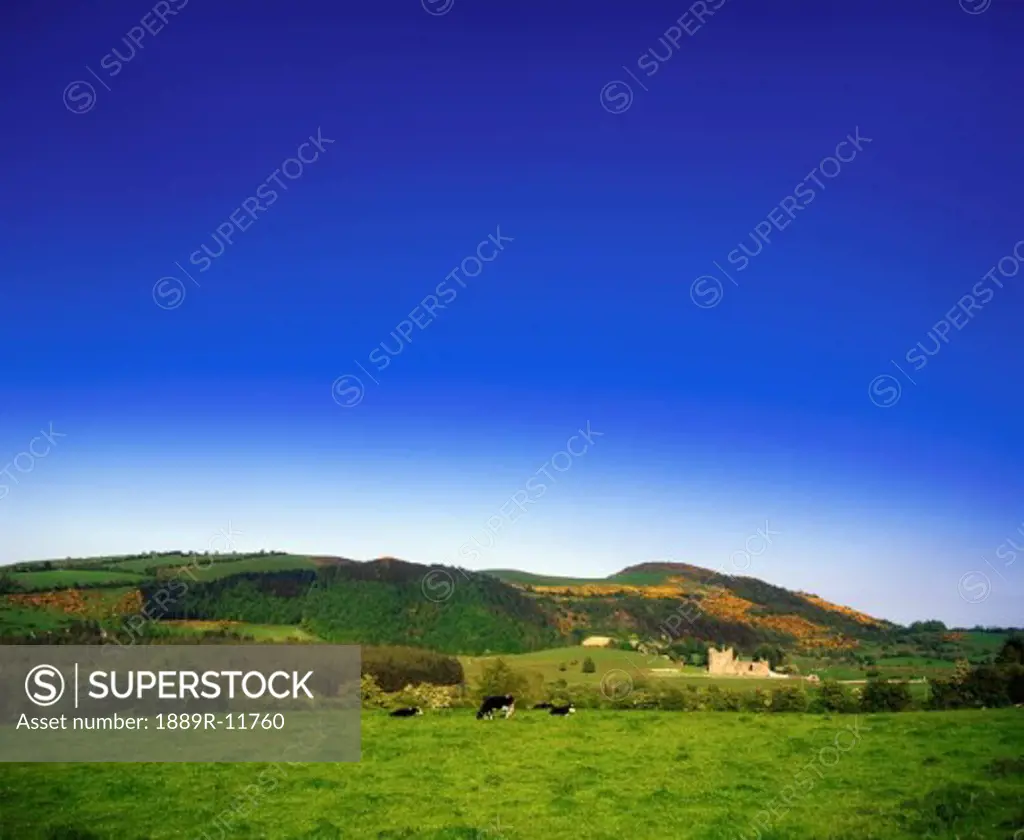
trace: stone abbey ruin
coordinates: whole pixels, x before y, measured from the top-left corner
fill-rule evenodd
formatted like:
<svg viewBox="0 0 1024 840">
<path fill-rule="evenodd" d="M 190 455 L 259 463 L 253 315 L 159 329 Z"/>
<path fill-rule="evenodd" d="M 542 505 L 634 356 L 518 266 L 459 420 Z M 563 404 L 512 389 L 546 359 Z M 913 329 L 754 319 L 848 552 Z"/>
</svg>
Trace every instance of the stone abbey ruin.
<svg viewBox="0 0 1024 840">
<path fill-rule="evenodd" d="M 752 662 L 741 661 L 735 657 L 734 649 L 730 647 L 720 651 L 714 648 L 708 648 L 708 675 L 764 677 L 772 676 L 770 666 L 767 661 L 759 660 Z"/>
</svg>

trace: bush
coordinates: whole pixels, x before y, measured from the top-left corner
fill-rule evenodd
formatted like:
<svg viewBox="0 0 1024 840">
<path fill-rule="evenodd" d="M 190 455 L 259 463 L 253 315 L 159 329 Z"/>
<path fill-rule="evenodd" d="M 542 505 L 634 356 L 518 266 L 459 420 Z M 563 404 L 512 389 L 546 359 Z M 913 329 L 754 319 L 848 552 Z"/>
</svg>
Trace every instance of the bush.
<svg viewBox="0 0 1024 840">
<path fill-rule="evenodd" d="M 929 707 L 941 709 L 997 707 L 1024 702 L 1024 666 L 1016 664 L 991 665 L 982 664 L 975 667 L 958 668 L 952 679 L 931 681 Z"/>
<path fill-rule="evenodd" d="M 660 709 L 668 711 L 689 711 L 687 704 L 688 699 L 682 690 L 674 688 L 669 688 L 662 691 L 658 699 Z"/>
<path fill-rule="evenodd" d="M 689 638 L 683 638 L 669 645 L 668 650 L 671 655 L 680 662 L 700 666 L 707 665 L 707 657 L 708 643 L 699 639 Z"/>
<path fill-rule="evenodd" d="M 955 683 L 962 684 L 970 678 L 972 671 L 972 667 L 968 660 L 960 659 L 955 662 L 953 677 L 950 679 Z"/>
<path fill-rule="evenodd" d="M 846 688 L 835 680 L 828 679 L 821 682 L 818 698 L 819 705 L 823 711 L 840 713 L 853 711 L 856 705 L 853 698 Z"/>
<path fill-rule="evenodd" d="M 687 711 L 703 711 L 707 709 L 710 701 L 706 690 L 697 686 L 688 686 L 684 694 Z"/>
<path fill-rule="evenodd" d="M 541 695 L 544 702 L 549 702 L 558 705 L 566 705 L 573 700 L 565 680 L 559 679 L 544 686 Z"/>
<path fill-rule="evenodd" d="M 612 704 L 606 696 L 601 692 L 599 688 L 592 686 L 574 688 L 570 699 L 577 708 L 592 710 L 614 708 L 624 708 L 619 704 Z M 628 696 L 625 701 L 628 702 Z"/>
<path fill-rule="evenodd" d="M 1024 665 L 1024 635 L 1014 635 L 1007 639 L 994 660 L 1000 664 L 1017 664 Z"/>
<path fill-rule="evenodd" d="M 934 679 L 929 681 L 929 691 L 928 707 L 932 709 L 945 710 L 963 708 L 971 704 L 963 689 L 962 684 L 954 679 Z"/>
<path fill-rule="evenodd" d="M 543 677 L 539 673 L 516 671 L 501 659 L 498 659 L 486 665 L 475 687 L 475 691 L 478 697 L 509 694 L 524 703 L 536 701 L 544 694 Z"/>
<path fill-rule="evenodd" d="M 582 664 L 581 669 L 582 673 L 596 673 L 596 665 L 591 657 L 587 656 L 584 660 Z"/>
<path fill-rule="evenodd" d="M 743 697 L 738 693 L 725 689 L 721 689 L 716 686 L 711 686 L 708 690 L 707 701 L 709 709 L 716 711 L 743 711 Z"/>
<path fill-rule="evenodd" d="M 398 647 L 368 647 L 362 647 L 362 673 L 372 675 L 384 692 L 398 691 L 411 684 L 427 683 L 439 685 L 457 685 L 463 683 L 465 678 L 461 663 L 455 658 L 423 649 Z"/>
<path fill-rule="evenodd" d="M 959 673 L 949 680 L 932 680 L 929 702 L 930 708 L 943 709 L 972 708 L 988 707 L 993 708 L 1024 702 L 1024 667 L 1017 665 L 1002 667 L 982 665 L 969 670 L 966 674 Z"/>
<path fill-rule="evenodd" d="M 380 687 L 375 678 L 369 674 L 365 674 L 361 676 L 361 704 L 363 708 L 385 708 L 388 702 L 387 697 Z"/>
<path fill-rule="evenodd" d="M 757 688 L 752 692 L 747 693 L 744 697 L 744 701 L 743 706 L 745 711 L 760 712 L 768 711 L 771 705 L 772 699 L 770 694 L 762 688 Z"/>
<path fill-rule="evenodd" d="M 974 669 L 971 674 L 962 684 L 962 689 L 968 696 L 974 706 L 983 707 L 997 707 L 1009 705 L 1010 701 L 1009 692 L 1009 674 L 1008 669 L 1002 669 L 992 666 L 981 666 Z"/>
<path fill-rule="evenodd" d="M 656 709 L 660 708 L 660 697 L 647 691 L 639 690 L 641 691 L 633 690 L 618 706 L 632 709 Z"/>
<path fill-rule="evenodd" d="M 1016 705 L 1024 702 L 1024 665 L 1013 667 L 1007 670 L 1008 678 L 1008 694 L 1010 702 Z"/>
<path fill-rule="evenodd" d="M 782 648 L 775 645 L 761 644 L 754 652 L 755 659 L 767 661 L 771 670 L 778 671 L 780 667 L 784 662 L 786 658 L 786 653 Z"/>
<path fill-rule="evenodd" d="M 442 686 L 427 684 L 407 685 L 401 692 L 392 696 L 391 701 L 394 705 L 403 706 L 416 706 L 421 708 L 434 710 L 449 709 L 466 705 L 459 687 L 455 686 Z"/>
<path fill-rule="evenodd" d="M 16 581 L 11 573 L 6 570 L 0 570 L 0 595 L 19 592 L 23 590 Z"/>
<path fill-rule="evenodd" d="M 770 708 L 771 712 L 804 712 L 808 710 L 809 702 L 807 694 L 802 688 L 791 686 L 786 686 L 771 690 Z"/>
<path fill-rule="evenodd" d="M 907 710 L 912 706 L 913 702 L 909 687 L 906 682 L 891 682 L 881 679 L 868 680 L 861 694 L 860 703 L 861 709 L 866 712 L 895 712 Z"/>
</svg>

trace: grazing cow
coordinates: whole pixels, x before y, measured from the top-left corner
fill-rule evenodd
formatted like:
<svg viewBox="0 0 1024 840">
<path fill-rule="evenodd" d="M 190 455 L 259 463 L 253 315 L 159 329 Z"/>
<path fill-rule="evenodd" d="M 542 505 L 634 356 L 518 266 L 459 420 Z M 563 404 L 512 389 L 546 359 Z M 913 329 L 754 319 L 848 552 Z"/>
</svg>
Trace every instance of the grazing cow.
<svg viewBox="0 0 1024 840">
<path fill-rule="evenodd" d="M 495 712 L 504 712 L 507 720 L 514 712 L 514 708 L 515 698 L 511 695 L 486 696 L 476 716 L 478 720 L 483 719 L 492 719 Z"/>
<path fill-rule="evenodd" d="M 423 711 L 418 707 L 408 707 L 397 709 L 391 712 L 389 716 L 396 717 L 410 717 L 422 715 Z"/>
<path fill-rule="evenodd" d="M 575 706 L 571 703 L 565 706 L 552 706 L 550 712 L 551 715 L 564 716 L 575 713 Z"/>
<path fill-rule="evenodd" d="M 553 704 L 549 702 L 544 702 L 534 705 L 533 708 L 534 710 L 538 710 L 549 709 L 553 708 Z"/>
</svg>

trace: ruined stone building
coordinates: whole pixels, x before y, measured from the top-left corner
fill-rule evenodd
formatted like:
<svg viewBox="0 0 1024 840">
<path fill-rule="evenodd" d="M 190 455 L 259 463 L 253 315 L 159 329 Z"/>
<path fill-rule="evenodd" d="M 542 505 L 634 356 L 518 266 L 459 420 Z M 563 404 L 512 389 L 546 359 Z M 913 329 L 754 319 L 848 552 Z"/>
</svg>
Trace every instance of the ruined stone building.
<svg viewBox="0 0 1024 840">
<path fill-rule="evenodd" d="M 741 661 L 735 657 L 734 651 L 731 647 L 723 650 L 718 650 L 714 648 L 708 648 L 708 675 L 767 677 L 771 674 L 770 664 L 766 661 L 759 660 L 752 662 Z"/>
</svg>

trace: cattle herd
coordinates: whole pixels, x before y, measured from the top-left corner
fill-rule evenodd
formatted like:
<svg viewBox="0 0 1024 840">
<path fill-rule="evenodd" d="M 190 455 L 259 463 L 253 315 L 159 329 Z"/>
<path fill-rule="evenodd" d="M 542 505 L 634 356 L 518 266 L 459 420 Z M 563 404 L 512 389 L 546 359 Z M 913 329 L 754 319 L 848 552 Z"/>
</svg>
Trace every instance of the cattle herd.
<svg viewBox="0 0 1024 840">
<path fill-rule="evenodd" d="M 515 712 L 515 698 L 511 695 L 496 695 L 485 697 L 476 715 L 478 720 L 493 719 L 495 713 L 504 713 L 506 720 Z M 567 716 L 575 713 L 575 706 L 571 703 L 564 705 L 555 705 L 551 703 L 540 703 L 533 706 L 534 710 L 549 710 L 549 714 L 556 716 Z M 413 717 L 424 714 L 420 707 L 405 707 L 394 710 L 389 715 L 393 717 Z"/>
</svg>

